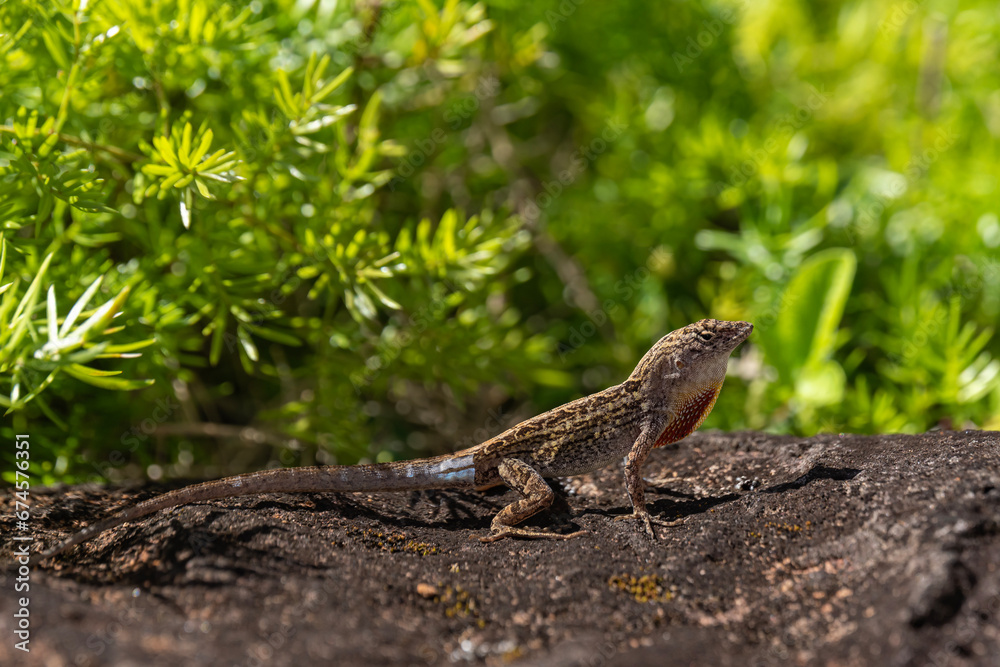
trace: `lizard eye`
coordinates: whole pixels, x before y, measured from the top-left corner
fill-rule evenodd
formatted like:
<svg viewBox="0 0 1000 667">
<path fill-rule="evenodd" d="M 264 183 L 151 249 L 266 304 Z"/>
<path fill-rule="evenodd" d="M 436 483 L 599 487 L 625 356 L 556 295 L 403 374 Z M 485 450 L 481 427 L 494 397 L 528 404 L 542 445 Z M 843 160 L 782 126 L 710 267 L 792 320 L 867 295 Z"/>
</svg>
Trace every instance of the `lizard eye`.
<svg viewBox="0 0 1000 667">
<path fill-rule="evenodd" d="M 702 331 L 698 335 L 702 340 L 707 342 L 712 340 L 714 337 L 713 333 L 706 331 Z"/>
</svg>

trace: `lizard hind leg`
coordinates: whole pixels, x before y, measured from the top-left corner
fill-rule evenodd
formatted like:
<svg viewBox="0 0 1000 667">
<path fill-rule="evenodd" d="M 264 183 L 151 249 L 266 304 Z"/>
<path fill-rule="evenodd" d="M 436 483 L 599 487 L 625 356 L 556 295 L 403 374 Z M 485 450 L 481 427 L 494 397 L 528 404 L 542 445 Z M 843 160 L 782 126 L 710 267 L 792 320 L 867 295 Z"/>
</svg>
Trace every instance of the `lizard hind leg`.
<svg viewBox="0 0 1000 667">
<path fill-rule="evenodd" d="M 507 537 L 566 540 L 586 534 L 588 531 L 578 531 L 567 534 L 554 533 L 520 528 L 515 525 L 552 505 L 555 494 L 536 469 L 518 459 L 509 458 L 503 460 L 498 467 L 498 473 L 507 486 L 521 494 L 522 498 L 504 507 L 492 520 L 490 535 L 478 538 L 483 543 L 493 542 Z"/>
</svg>

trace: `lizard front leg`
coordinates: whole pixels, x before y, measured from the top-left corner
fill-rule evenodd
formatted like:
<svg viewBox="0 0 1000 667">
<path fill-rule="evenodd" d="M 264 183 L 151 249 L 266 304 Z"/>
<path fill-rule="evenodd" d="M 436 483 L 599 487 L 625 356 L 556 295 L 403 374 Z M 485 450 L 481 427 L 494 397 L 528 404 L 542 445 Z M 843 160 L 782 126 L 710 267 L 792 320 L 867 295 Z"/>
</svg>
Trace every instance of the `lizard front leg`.
<svg viewBox="0 0 1000 667">
<path fill-rule="evenodd" d="M 516 527 L 517 524 L 550 506 L 554 498 L 554 493 L 539 473 L 527 463 L 518 459 L 509 458 L 502 460 L 497 470 L 506 485 L 520 493 L 523 497 L 503 508 L 492 520 L 490 536 L 478 538 L 483 543 L 496 541 L 508 537 L 515 537 L 545 539 L 569 539 L 586 534 L 588 531 L 579 531 L 567 534 L 552 533 Z"/>
<path fill-rule="evenodd" d="M 646 510 L 644 498 L 644 481 L 642 477 L 642 468 L 650 452 L 655 445 L 657 437 L 662 428 L 647 423 L 633 445 L 627 456 L 624 468 L 624 479 L 627 492 L 633 508 L 632 514 L 616 517 L 615 521 L 632 519 L 639 520 L 643 522 L 649 535 L 657 539 L 653 524 L 665 526 L 676 526 L 682 524 L 684 520 L 668 521 L 654 517 Z"/>
</svg>

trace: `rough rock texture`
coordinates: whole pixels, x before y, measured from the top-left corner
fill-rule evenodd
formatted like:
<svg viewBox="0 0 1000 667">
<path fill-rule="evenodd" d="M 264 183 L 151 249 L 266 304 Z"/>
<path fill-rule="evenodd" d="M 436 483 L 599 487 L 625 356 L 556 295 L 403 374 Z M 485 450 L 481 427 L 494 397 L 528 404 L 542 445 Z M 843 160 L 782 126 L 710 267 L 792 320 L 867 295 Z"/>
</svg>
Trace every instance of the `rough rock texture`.
<svg viewBox="0 0 1000 667">
<path fill-rule="evenodd" d="M 653 543 L 631 522 L 611 521 L 628 510 L 619 466 L 564 482 L 568 502 L 529 523 L 562 531 L 586 527 L 592 535 L 569 541 L 503 541 L 485 545 L 468 538 L 486 533 L 492 513 L 513 497 L 512 492 L 468 493 L 271 495 L 192 505 L 148 517 L 81 546 L 30 575 L 31 654 L 13 650 L 12 617 L 16 607 L 12 576 L 0 583 L 0 664 L 243 665 L 394 665 L 472 663 L 532 665 L 1000 665 L 1000 433 L 938 432 L 915 436 L 790 438 L 753 433 L 697 434 L 679 445 L 655 452 L 646 468 L 651 510 L 686 521 Z M 32 528 L 46 543 L 113 510 L 167 488 L 150 486 L 137 490 L 33 490 Z M 12 493 L 3 493 L 3 535 L 14 535 Z M 14 545 L 5 538 L 0 557 L 8 561 Z"/>
</svg>

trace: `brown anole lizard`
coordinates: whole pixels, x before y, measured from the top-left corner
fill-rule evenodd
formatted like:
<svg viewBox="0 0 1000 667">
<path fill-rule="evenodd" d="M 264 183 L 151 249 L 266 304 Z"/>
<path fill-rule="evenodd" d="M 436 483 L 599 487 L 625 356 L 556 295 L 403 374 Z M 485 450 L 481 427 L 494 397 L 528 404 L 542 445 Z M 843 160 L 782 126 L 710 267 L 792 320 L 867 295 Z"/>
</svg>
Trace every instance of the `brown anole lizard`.
<svg viewBox="0 0 1000 667">
<path fill-rule="evenodd" d="M 32 557 L 32 563 L 52 557 L 99 534 L 156 511 L 190 503 L 220 498 L 267 493 L 390 491 L 447 488 L 483 490 L 504 483 L 523 497 L 500 510 L 492 521 L 490 534 L 478 539 L 488 543 L 507 537 L 569 539 L 588 531 L 563 534 L 527 529 L 516 525 L 550 506 L 555 495 L 544 479 L 581 474 L 597 470 L 625 457 L 624 481 L 634 512 L 618 518 L 637 519 L 655 540 L 653 525 L 677 525 L 651 516 L 645 507 L 642 467 L 651 449 L 680 440 L 698 428 L 712 409 L 723 384 L 730 354 L 753 330 L 751 323 L 705 319 L 667 334 L 648 351 L 625 382 L 535 416 L 478 445 L 447 455 L 402 462 L 275 469 L 239 475 L 189 486 L 146 500 L 85 528 L 59 544 Z"/>
</svg>

